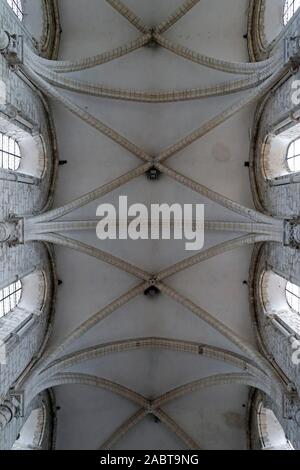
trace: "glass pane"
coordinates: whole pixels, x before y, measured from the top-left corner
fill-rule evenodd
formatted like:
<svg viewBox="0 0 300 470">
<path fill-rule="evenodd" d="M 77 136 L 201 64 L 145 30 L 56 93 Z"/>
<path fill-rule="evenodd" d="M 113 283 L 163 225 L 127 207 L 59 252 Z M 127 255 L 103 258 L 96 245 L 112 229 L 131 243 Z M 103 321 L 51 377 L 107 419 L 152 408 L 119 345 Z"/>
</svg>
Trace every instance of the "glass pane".
<svg viewBox="0 0 300 470">
<path fill-rule="evenodd" d="M 4 169 L 16 171 L 19 168 L 21 160 L 20 157 L 20 148 L 16 140 L 1 133 L 0 134 L 0 167 Z"/>
<path fill-rule="evenodd" d="M 0 318 L 7 314 L 15 308 L 18 304 L 20 300 L 22 291 L 22 285 L 20 281 L 18 281 L 13 283 L 7 287 L 0 289 Z"/>
<path fill-rule="evenodd" d="M 7 152 L 9 148 L 9 138 L 5 135 L 3 135 L 3 150 Z"/>
<path fill-rule="evenodd" d="M 300 0 L 286 0 L 284 6 L 284 25 L 285 25 L 289 22 L 296 12 L 300 6 Z"/>
<path fill-rule="evenodd" d="M 10 6 L 16 15 L 21 21 L 23 20 L 23 16 L 22 5 L 21 0 L 7 0 L 8 5 Z"/>
<path fill-rule="evenodd" d="M 290 171 L 294 173 L 300 171 L 300 139 L 298 139 L 293 142 L 290 145 L 288 149 L 287 156 L 287 163 Z"/>
<path fill-rule="evenodd" d="M 300 314 L 300 287 L 289 282 L 288 281 L 286 288 L 286 295 L 287 301 L 290 307 L 295 311 Z"/>
</svg>

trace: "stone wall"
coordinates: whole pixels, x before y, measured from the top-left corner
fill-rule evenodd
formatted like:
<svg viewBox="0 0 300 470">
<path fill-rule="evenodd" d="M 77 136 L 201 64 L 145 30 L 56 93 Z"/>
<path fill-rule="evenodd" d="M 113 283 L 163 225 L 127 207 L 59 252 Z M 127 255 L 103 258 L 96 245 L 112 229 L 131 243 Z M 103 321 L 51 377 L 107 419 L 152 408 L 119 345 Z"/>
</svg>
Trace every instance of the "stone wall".
<svg viewBox="0 0 300 470">
<path fill-rule="evenodd" d="M 272 401 L 260 391 L 253 391 L 250 395 L 249 399 L 250 403 L 249 410 L 250 450 L 283 450 L 285 451 L 292 450 L 292 447 L 299 445 L 297 434 L 297 426 L 292 421 L 284 419 Z M 280 426 L 282 426 L 283 434 L 278 438 L 278 428 L 276 423 L 274 429 L 274 423 L 270 422 L 270 415 L 273 412 Z"/>
<path fill-rule="evenodd" d="M 33 315 L 32 318 L 26 316 L 26 322 L 22 321 L 22 316 L 25 312 L 19 311 L 13 312 L 6 317 L 0 320 L 0 339 L 4 341 L 7 355 L 7 364 L 0 365 L 0 396 L 4 396 L 8 391 L 10 387 L 23 371 L 35 355 L 37 355 L 44 340 L 46 332 L 49 329 L 52 318 L 55 288 L 55 276 L 51 256 L 47 248 L 41 244 L 35 243 L 22 247 L 22 252 L 17 255 L 17 260 L 21 265 L 18 271 L 20 279 L 25 267 L 29 271 L 37 265 L 46 274 L 46 294 L 40 315 Z M 4 266 L 9 265 L 15 267 L 12 263 L 10 256 Z M 16 329 L 13 333 L 12 327 L 15 323 Z M 8 276 L 12 276 L 12 271 Z M 9 250 L 17 250 L 13 248 Z"/>
<path fill-rule="evenodd" d="M 41 179 L 33 178 L 13 178 L 3 169 L 0 174 L 0 220 L 4 220 L 11 214 L 20 215 L 38 213 L 51 206 L 58 162 L 55 133 L 47 102 L 43 96 L 28 83 L 17 76 L 9 67 L 4 57 L 0 55 L 0 77 L 6 88 L 6 102 L 0 106 L 0 129 L 18 138 L 18 133 L 31 135 L 35 139 L 39 138 L 43 141 L 44 161 L 44 171 Z M 47 286 L 44 304 L 41 314 L 24 325 L 23 333 L 19 332 L 11 333 L 14 322 L 20 328 L 21 312 L 1 320 L 0 325 L 1 332 L 0 337 L 4 340 L 7 354 L 7 363 L 0 365 L 0 401 L 2 401 L 9 389 L 19 377 L 32 360 L 39 354 L 42 346 L 49 335 L 52 319 L 56 280 L 52 252 L 48 247 L 38 243 L 33 243 L 24 245 L 0 247 L 0 286 L 4 287 L 37 267 L 45 273 Z M 22 35 L 27 44 L 33 45 L 30 34 L 17 18 L 7 4 L 6 0 L 0 0 L 0 27 L 11 33 Z M 23 421 L 14 419 L 0 439 L 0 448 L 10 448 Z"/>
<path fill-rule="evenodd" d="M 254 125 L 253 138 L 253 153 L 250 158 L 251 166 L 250 170 L 253 183 L 253 191 L 256 205 L 259 209 L 278 217 L 283 218 L 291 218 L 299 215 L 300 191 L 300 181 L 292 182 L 288 179 L 281 182 L 275 182 L 265 177 L 265 168 L 276 164 L 271 158 L 275 159 L 275 155 L 269 154 L 266 160 L 264 145 L 268 137 L 279 133 L 294 126 L 293 113 L 297 112 L 297 106 L 294 106 L 291 99 L 292 91 L 291 87 L 294 80 L 300 80 L 300 73 L 298 73 L 284 83 L 268 95 L 264 102 L 260 104 L 258 108 Z"/>
<path fill-rule="evenodd" d="M 253 317 L 253 322 L 259 346 L 261 351 L 271 362 L 287 383 L 291 382 L 296 389 L 298 394 L 300 393 L 300 370 L 299 366 L 293 362 L 293 355 L 295 351 L 292 346 L 294 340 L 297 336 L 296 332 L 299 326 L 299 322 L 296 315 L 291 316 L 290 322 L 286 321 L 280 322 L 273 318 L 273 312 L 266 311 L 265 306 L 262 301 L 263 296 L 261 278 L 262 275 L 266 270 L 274 268 L 275 273 L 277 269 L 282 268 L 280 275 L 288 279 L 288 274 L 290 271 L 290 266 L 288 262 L 284 263 L 283 260 L 288 260 L 289 249 L 275 244 L 263 244 L 255 247 L 252 262 L 250 280 L 249 284 L 250 290 L 250 302 L 252 307 Z M 281 410 L 277 409 L 275 404 L 268 401 L 268 408 L 272 409 L 295 449 L 300 449 L 300 434 L 299 427 L 295 420 L 291 418 L 288 412 L 282 416 Z M 296 264 L 300 265 L 298 252 Z"/>
<path fill-rule="evenodd" d="M 294 80 L 300 80 L 299 69 L 295 68 L 293 77 L 278 84 L 258 105 L 252 131 L 252 146 L 250 156 L 250 175 L 254 200 L 257 209 L 282 219 L 290 219 L 299 217 L 300 199 L 300 178 L 296 175 L 284 174 L 276 177 L 268 170 L 280 167 L 280 158 L 284 159 L 287 148 L 283 146 L 277 149 L 274 144 L 269 144 L 279 136 L 290 136 L 292 140 L 300 136 L 298 129 L 298 120 L 299 106 L 294 105 L 292 101 L 292 87 Z M 271 243 L 255 247 L 250 272 L 250 301 L 253 313 L 253 321 L 260 349 L 269 359 L 287 383 L 292 382 L 295 386 L 299 395 L 300 389 L 299 367 L 292 359 L 294 352 L 293 345 L 300 333 L 300 317 L 291 312 L 284 312 L 268 311 L 269 306 L 263 302 L 265 285 L 261 282 L 263 274 L 267 271 L 272 271 L 283 278 L 295 284 L 300 285 L 300 259 L 298 250 L 275 243 Z M 250 17 L 252 30 L 249 39 L 249 48 L 253 58 L 263 58 L 263 51 L 259 49 L 259 37 L 265 37 L 265 17 L 267 1 L 261 0 L 257 2 L 250 2 Z M 300 429 L 294 419 L 288 413 L 282 415 L 281 411 L 274 409 L 275 404 L 267 403 L 268 407 L 273 410 L 283 427 L 288 437 L 297 450 L 300 445 Z M 272 45 L 273 51 L 283 48 L 285 39 L 293 35 L 300 22 L 300 12 L 298 12 L 290 23 L 281 32 L 274 41 Z M 253 448 L 258 448 L 254 430 L 255 426 L 250 426 L 254 434 L 252 438 Z"/>
</svg>

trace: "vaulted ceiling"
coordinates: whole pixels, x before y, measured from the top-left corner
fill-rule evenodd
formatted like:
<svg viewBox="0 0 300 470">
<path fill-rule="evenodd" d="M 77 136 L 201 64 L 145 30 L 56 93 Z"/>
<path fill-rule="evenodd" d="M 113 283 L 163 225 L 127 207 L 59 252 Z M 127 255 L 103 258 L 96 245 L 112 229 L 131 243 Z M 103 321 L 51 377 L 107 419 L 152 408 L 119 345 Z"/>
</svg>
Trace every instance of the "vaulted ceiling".
<svg viewBox="0 0 300 470">
<path fill-rule="evenodd" d="M 92 375 L 124 386 L 146 398 L 144 405 L 113 392 L 110 387 L 103 389 L 76 383 L 55 388 L 58 411 L 57 449 L 93 449 L 108 446 L 119 449 L 183 449 L 190 445 L 206 449 L 245 449 L 247 445 L 246 407 L 250 387 L 237 378 L 238 384 L 229 379 L 208 387 L 200 386 L 162 405 L 157 415 L 138 412 L 156 399 L 174 388 L 218 374 L 242 373 L 240 367 L 225 361 L 222 354 L 192 354 L 191 349 L 204 344 L 241 354 L 239 348 L 177 301 L 162 293 L 157 298 L 148 298 L 141 293 L 70 345 L 66 352 L 70 353 L 98 345 L 117 342 L 110 353 L 70 366 L 65 372 Z M 96 98 L 64 91 L 69 98 L 153 156 L 173 144 L 247 93 L 174 103 L 150 104 Z M 55 197 L 55 207 L 59 207 L 137 167 L 139 160 L 73 115 L 60 104 L 51 100 L 58 140 L 60 159 L 68 161 L 67 165 L 61 167 Z M 252 199 L 248 171 L 244 164 L 248 159 L 254 108 L 252 104 L 211 132 L 174 156 L 167 165 L 210 188 L 250 208 L 254 207 Z M 167 279 L 167 285 L 204 309 L 231 329 L 256 349 L 248 300 L 247 280 L 252 246 L 243 246 L 202 262 Z M 63 338 L 95 313 L 137 285 L 135 277 L 89 256 L 63 247 L 55 247 L 58 276 L 63 282 L 58 291 L 55 322 L 51 345 L 58 345 Z M 70 76 L 112 87 L 140 90 L 156 90 L 191 89 L 222 83 L 232 77 L 183 59 L 156 45 L 142 48 L 118 60 Z M 248 62 L 246 39 L 248 0 L 226 0 L 226 7 L 218 0 L 202 0 L 163 35 L 167 38 L 212 57 L 237 62 Z M 62 0 L 60 4 L 62 31 L 59 59 L 66 60 L 95 55 L 136 39 L 141 33 L 105 1 Z M 158 182 L 149 181 L 144 174 L 100 200 L 117 204 L 119 195 L 127 195 L 130 203 L 140 202 L 148 206 L 153 202 L 205 203 L 206 220 L 246 221 L 244 219 L 206 199 L 163 174 Z M 180 241 L 99 241 L 94 231 L 75 231 L 69 234 L 75 239 L 109 252 L 151 273 L 156 273 L 191 255 Z M 126 4 L 150 27 L 156 26 L 182 4 L 182 0 L 126 0 Z M 206 231 L 204 250 L 241 235 L 236 233 Z M 64 219 L 95 219 L 98 200 L 69 215 Z M 117 442 L 109 439 L 124 422 L 126 431 Z M 125 341 L 137 338 L 153 338 L 144 344 L 141 339 L 135 348 Z M 167 338 L 175 341 L 161 344 L 158 338 Z"/>
</svg>

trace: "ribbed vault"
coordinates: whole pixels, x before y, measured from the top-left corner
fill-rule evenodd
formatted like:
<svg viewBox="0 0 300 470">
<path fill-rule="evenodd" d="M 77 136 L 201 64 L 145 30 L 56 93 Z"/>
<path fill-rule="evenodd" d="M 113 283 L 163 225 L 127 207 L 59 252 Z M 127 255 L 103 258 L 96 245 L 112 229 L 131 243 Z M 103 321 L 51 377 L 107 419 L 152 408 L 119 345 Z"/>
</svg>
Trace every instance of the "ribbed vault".
<svg viewBox="0 0 300 470">
<path fill-rule="evenodd" d="M 102 139 L 112 141 L 113 149 L 121 151 L 124 159 L 138 158 L 141 162 L 124 173 L 82 194 L 42 214 L 23 217 L 25 243 L 37 241 L 53 244 L 56 248 L 58 256 L 67 251 L 91 261 L 94 271 L 98 262 L 109 270 L 109 276 L 119 276 L 120 286 L 128 286 L 92 315 L 90 304 L 74 323 L 66 321 L 67 327 L 56 328 L 52 342 L 43 356 L 29 373 L 22 377 L 16 387 L 16 391 L 24 391 L 26 404 L 42 391 L 54 387 L 63 395 L 64 386 L 77 385 L 104 390 L 134 404 L 136 408 L 99 446 L 108 449 L 118 445 L 124 436 L 147 416 L 153 416 L 189 448 L 206 448 L 207 444 L 199 441 L 167 410 L 166 405 L 207 389 L 227 386 L 256 387 L 280 404 L 289 385 L 257 349 L 250 332 L 236 326 L 235 319 L 228 321 L 226 306 L 211 311 L 205 306 L 212 303 L 212 296 L 202 304 L 196 294 L 190 292 L 191 278 L 185 278 L 188 272 L 194 280 L 196 272 L 221 259 L 222 266 L 229 258 L 228 275 L 233 264 L 244 263 L 245 257 L 238 254 L 248 252 L 253 244 L 264 242 L 283 243 L 284 222 L 256 211 L 251 201 L 246 205 L 200 182 L 197 173 L 191 178 L 188 157 L 195 144 L 204 139 L 235 115 L 256 102 L 278 82 L 291 74 L 289 66 L 283 65 L 282 57 L 275 54 L 264 61 L 251 63 L 214 58 L 181 44 L 167 34 L 171 28 L 186 21 L 187 27 L 193 11 L 201 9 L 205 16 L 206 1 L 169 2 L 178 6 L 154 27 L 136 15 L 133 1 L 126 4 L 118 0 L 106 0 L 97 5 L 101 9 L 113 8 L 116 17 L 121 16 L 126 25 L 137 30 L 136 38 L 125 42 L 118 47 L 81 59 L 51 61 L 40 57 L 25 46 L 24 61 L 16 71 L 21 78 L 25 77 L 50 98 L 55 112 L 66 112 L 72 127 L 73 119 L 81 119 L 85 131 L 99 133 Z M 97 222 L 90 211 L 100 199 L 109 200 L 135 184 L 140 184 L 144 177 L 144 184 L 160 186 L 169 184 L 175 188 L 172 196 L 185 190 L 191 199 L 205 201 L 207 206 L 205 229 L 208 241 L 201 252 L 178 257 L 176 248 L 172 254 L 172 263 L 162 262 L 159 269 L 151 270 L 134 261 L 128 260 L 116 250 L 92 241 Z M 103 99 L 103 107 L 108 108 L 111 98 L 124 106 L 136 106 L 162 107 L 170 104 L 190 102 L 193 113 L 197 106 L 205 108 L 208 98 L 221 100 L 222 109 L 199 124 L 194 121 L 192 130 L 154 154 L 89 111 L 91 100 L 86 107 L 83 100 L 91 97 Z M 204 67 L 220 77 L 220 81 L 203 84 L 191 88 L 184 84 L 181 88 L 162 90 L 159 86 L 155 89 L 116 87 L 88 80 L 83 76 L 87 71 L 92 77 L 92 70 L 121 59 L 120 70 L 129 58 L 138 52 L 142 55 L 143 50 L 156 54 L 160 51 L 195 67 L 199 67 L 199 78 Z M 216 363 L 216 373 L 205 374 L 206 365 L 200 365 L 192 380 L 182 379 L 178 385 L 167 387 L 157 396 L 137 391 L 121 381 L 101 376 L 101 361 L 108 361 L 111 368 L 118 359 L 130 368 L 129 358 L 149 350 L 162 354 L 169 353 L 196 356 L 200 364 Z M 122 321 L 133 322 L 129 312 L 138 308 L 136 302 L 148 302 L 145 313 L 162 307 L 154 300 L 142 297 L 148 287 L 155 287 L 161 293 L 159 302 L 169 302 L 170 318 L 180 316 L 180 322 L 171 319 L 170 324 L 175 327 L 168 337 L 151 335 L 135 336 L 133 323 L 133 334 L 124 338 L 122 331 Z M 181 340 L 190 334 L 179 327 L 185 323 L 197 330 L 196 336 L 209 332 L 209 339 L 217 337 L 216 342 Z M 119 340 L 98 342 L 106 327 L 121 333 Z M 147 182 L 145 175 L 151 168 L 164 177 L 155 183 Z M 183 159 L 187 174 L 178 166 L 178 157 Z M 151 259 L 151 250 L 145 250 L 143 259 Z M 245 295 L 245 311 L 240 324 L 247 313 L 247 300 Z M 241 163 L 247 159 L 247 151 L 241 157 Z M 174 127 L 175 134 L 180 135 L 177 123 Z M 100 165 L 102 147 L 98 147 Z M 236 76 L 226 80 L 227 74 Z M 68 310 L 65 317 L 73 315 Z M 242 290 L 242 278 L 238 288 Z M 86 366 L 89 372 L 83 372 Z"/>
</svg>

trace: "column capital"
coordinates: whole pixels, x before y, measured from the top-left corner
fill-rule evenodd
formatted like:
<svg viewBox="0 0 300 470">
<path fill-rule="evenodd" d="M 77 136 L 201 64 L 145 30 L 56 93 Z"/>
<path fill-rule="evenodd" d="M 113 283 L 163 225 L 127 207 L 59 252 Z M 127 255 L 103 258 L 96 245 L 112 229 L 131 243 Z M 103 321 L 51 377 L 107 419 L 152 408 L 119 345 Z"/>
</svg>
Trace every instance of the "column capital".
<svg viewBox="0 0 300 470">
<path fill-rule="evenodd" d="M 283 405 L 284 417 L 287 419 L 295 421 L 300 428 L 300 400 L 298 395 L 296 391 L 293 392 L 285 393 L 283 397 Z"/>
<path fill-rule="evenodd" d="M 16 409 L 12 402 L 7 400 L 4 403 L 0 405 L 0 431 L 4 429 L 12 420 L 15 417 Z"/>
<path fill-rule="evenodd" d="M 0 31 L 0 51 L 2 52 L 7 50 L 10 44 L 10 35 L 7 31 L 1 30 Z"/>
<path fill-rule="evenodd" d="M 300 218 L 296 218 L 291 220 L 286 221 L 285 228 L 285 245 L 290 246 L 290 247 L 300 249 Z"/>
<path fill-rule="evenodd" d="M 23 36 L 21 35 L 5 33 L 8 35 L 9 40 L 7 45 L 2 51 L 6 59 L 11 67 L 14 68 L 19 65 L 23 63 L 23 50 L 24 52 Z M 0 49 L 1 47 L 1 41 L 0 43 Z M 5 44 L 3 40 L 3 45 Z"/>
<path fill-rule="evenodd" d="M 23 219 L 11 217 L 4 221 L 0 221 L 0 245 L 5 243 L 9 245 L 15 245 L 23 243 L 24 239 L 23 234 Z"/>
<path fill-rule="evenodd" d="M 24 417 L 24 392 L 15 392 L 11 390 L 6 398 L 0 406 L 0 432 L 14 419 L 12 418 L 17 418 Z"/>
</svg>

